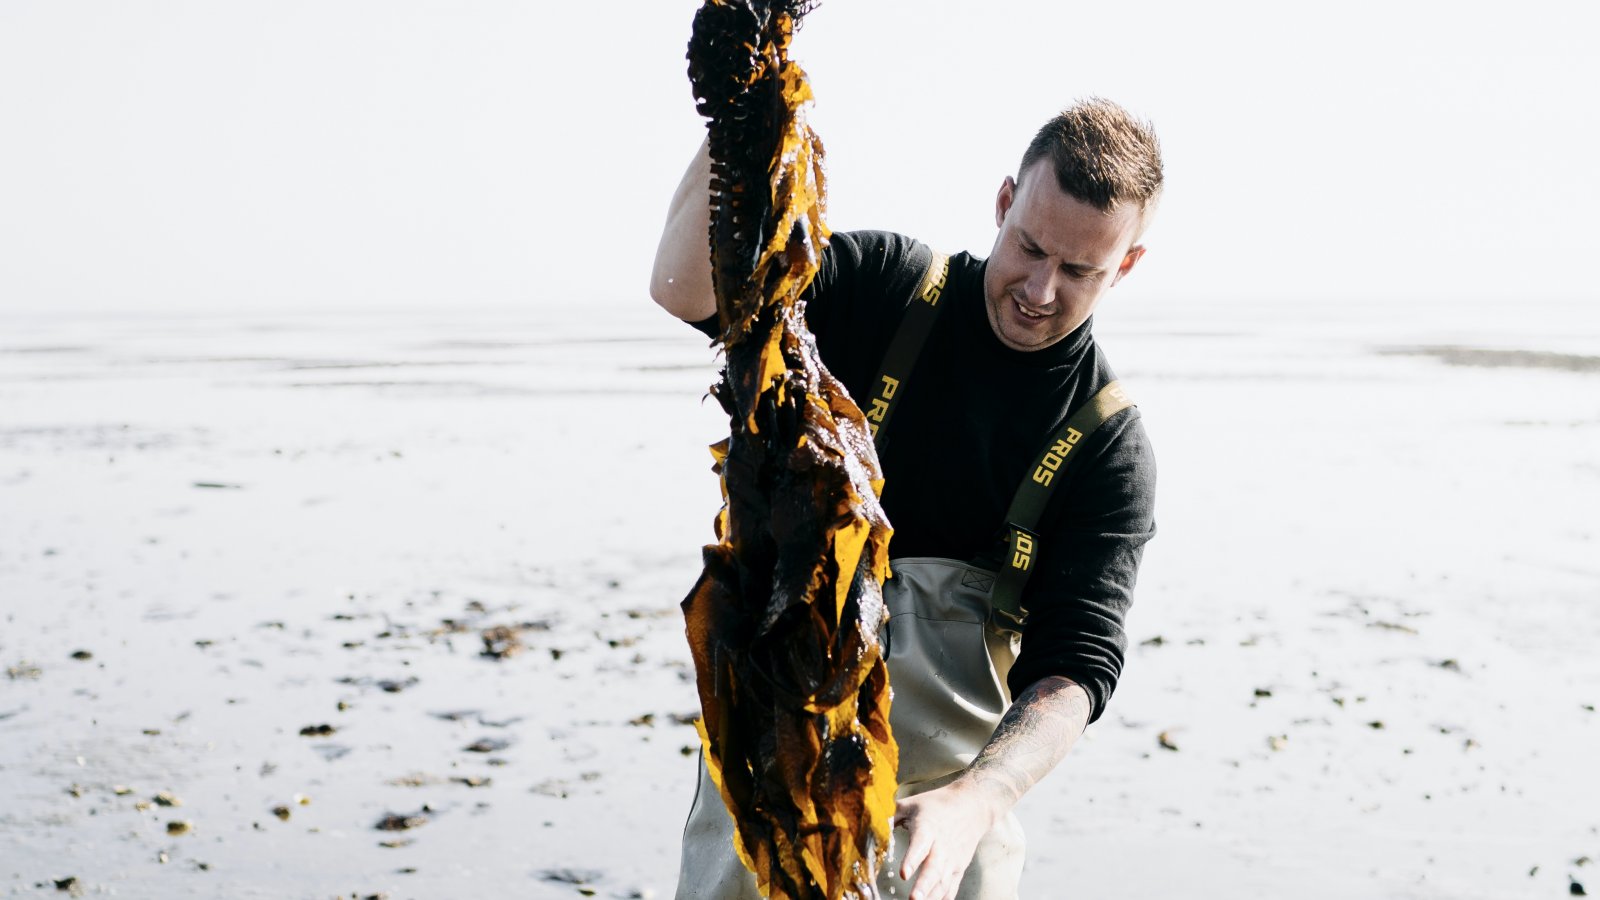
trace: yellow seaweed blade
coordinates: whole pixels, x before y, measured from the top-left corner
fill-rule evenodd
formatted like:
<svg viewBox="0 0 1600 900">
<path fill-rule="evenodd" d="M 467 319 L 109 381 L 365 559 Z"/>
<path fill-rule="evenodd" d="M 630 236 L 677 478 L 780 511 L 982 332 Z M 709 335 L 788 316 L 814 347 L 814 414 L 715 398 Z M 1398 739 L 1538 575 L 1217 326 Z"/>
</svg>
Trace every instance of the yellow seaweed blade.
<svg viewBox="0 0 1600 900">
<path fill-rule="evenodd" d="M 834 609 L 833 626 L 838 628 L 844 617 L 844 611 L 863 551 L 871 534 L 871 524 L 865 519 L 854 514 L 852 508 L 858 500 L 853 491 L 848 491 L 849 504 L 845 510 L 850 520 L 835 531 L 833 537 L 833 547 L 837 573 L 834 586 Z"/>
<path fill-rule="evenodd" d="M 887 854 L 892 833 L 891 826 L 896 807 L 897 777 L 899 759 L 898 746 L 889 727 L 892 693 L 888 688 L 886 663 L 880 658 L 875 661 L 875 676 L 884 679 L 884 688 L 872 693 L 873 706 L 866 717 L 870 739 L 867 744 L 871 775 L 865 792 L 864 803 L 867 821 L 871 824 L 879 853 Z"/>
</svg>

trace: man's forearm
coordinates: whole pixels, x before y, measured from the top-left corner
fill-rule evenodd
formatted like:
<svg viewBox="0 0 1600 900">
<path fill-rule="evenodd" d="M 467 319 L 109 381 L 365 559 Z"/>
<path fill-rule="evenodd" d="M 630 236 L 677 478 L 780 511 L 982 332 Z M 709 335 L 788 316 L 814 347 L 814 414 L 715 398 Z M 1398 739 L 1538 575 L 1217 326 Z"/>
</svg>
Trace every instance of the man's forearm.
<svg viewBox="0 0 1600 900">
<path fill-rule="evenodd" d="M 1066 677 L 1050 676 L 1036 682 L 1023 691 L 1004 715 L 991 738 L 955 783 L 980 791 L 987 798 L 996 819 L 1008 812 L 1024 794 L 1060 762 L 1087 726 L 1091 708 L 1090 699 L 1084 688 Z"/>
</svg>

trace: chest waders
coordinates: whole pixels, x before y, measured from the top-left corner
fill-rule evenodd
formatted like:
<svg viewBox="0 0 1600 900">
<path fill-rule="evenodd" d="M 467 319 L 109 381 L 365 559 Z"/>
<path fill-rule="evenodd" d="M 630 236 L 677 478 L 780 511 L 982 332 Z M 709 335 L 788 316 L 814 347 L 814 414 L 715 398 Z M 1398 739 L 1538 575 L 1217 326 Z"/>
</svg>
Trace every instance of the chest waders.
<svg viewBox="0 0 1600 900">
<path fill-rule="evenodd" d="M 1083 441 L 1115 413 L 1133 404 L 1113 381 L 1072 414 L 1040 452 L 1013 499 L 1006 516 L 1006 557 L 998 573 L 964 561 L 930 557 L 891 559 L 892 576 L 882 588 L 890 619 L 881 634 L 893 692 L 889 722 L 899 748 L 898 799 L 946 785 L 968 766 L 991 737 L 1011 701 L 1006 679 L 1017 653 L 1026 615 L 1020 596 L 1042 545 L 1036 529 L 1050 495 Z M 761 900 L 753 875 L 740 863 L 733 849 L 734 825 L 701 759 L 696 795 L 684 831 L 677 900 Z M 864 411 L 879 449 L 924 341 L 932 329 L 948 279 L 949 257 L 936 252 L 890 344 Z M 979 843 L 957 895 L 958 900 L 1017 900 L 1026 840 L 1014 813 L 1008 813 Z M 896 876 L 907 841 L 904 829 L 895 829 L 894 854 L 880 874 L 878 887 L 884 897 L 908 895 L 910 885 Z"/>
</svg>

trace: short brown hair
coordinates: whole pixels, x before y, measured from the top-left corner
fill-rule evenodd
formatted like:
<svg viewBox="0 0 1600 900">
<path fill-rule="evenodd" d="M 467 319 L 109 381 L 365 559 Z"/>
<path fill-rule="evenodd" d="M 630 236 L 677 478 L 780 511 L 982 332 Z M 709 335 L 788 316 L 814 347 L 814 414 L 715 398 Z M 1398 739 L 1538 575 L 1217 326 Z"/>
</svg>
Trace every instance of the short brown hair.
<svg viewBox="0 0 1600 900">
<path fill-rule="evenodd" d="M 1146 223 L 1160 196 L 1163 184 L 1162 159 L 1158 140 L 1150 123 L 1137 119 L 1119 104 L 1094 96 L 1074 104 L 1050 120 L 1039 130 L 1022 157 L 1017 181 L 1034 162 L 1049 156 L 1060 190 L 1103 211 L 1110 211 L 1126 203 L 1139 203 L 1142 218 Z"/>
</svg>

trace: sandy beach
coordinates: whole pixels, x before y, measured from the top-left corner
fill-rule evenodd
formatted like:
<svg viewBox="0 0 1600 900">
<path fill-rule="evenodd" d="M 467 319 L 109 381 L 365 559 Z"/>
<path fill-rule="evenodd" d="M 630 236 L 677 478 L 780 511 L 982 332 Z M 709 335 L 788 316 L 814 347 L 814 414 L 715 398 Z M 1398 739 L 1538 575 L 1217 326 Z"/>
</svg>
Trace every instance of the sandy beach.
<svg viewBox="0 0 1600 900">
<path fill-rule="evenodd" d="M 0 893 L 140 897 L 670 897 L 694 773 L 696 699 L 677 603 L 692 584 L 719 500 L 706 449 L 727 427 L 705 392 L 715 370 L 703 338 L 640 300 L 636 307 L 514 313 L 0 316 L 0 778 Z M 1582 306 L 1124 304 L 1110 299 L 1095 330 L 1142 409 L 1160 462 L 1158 533 L 1145 558 L 1124 676 L 1104 718 L 1019 810 L 1030 840 L 1025 897 L 1557 898 L 1600 883 L 1600 320 Z"/>
</svg>

